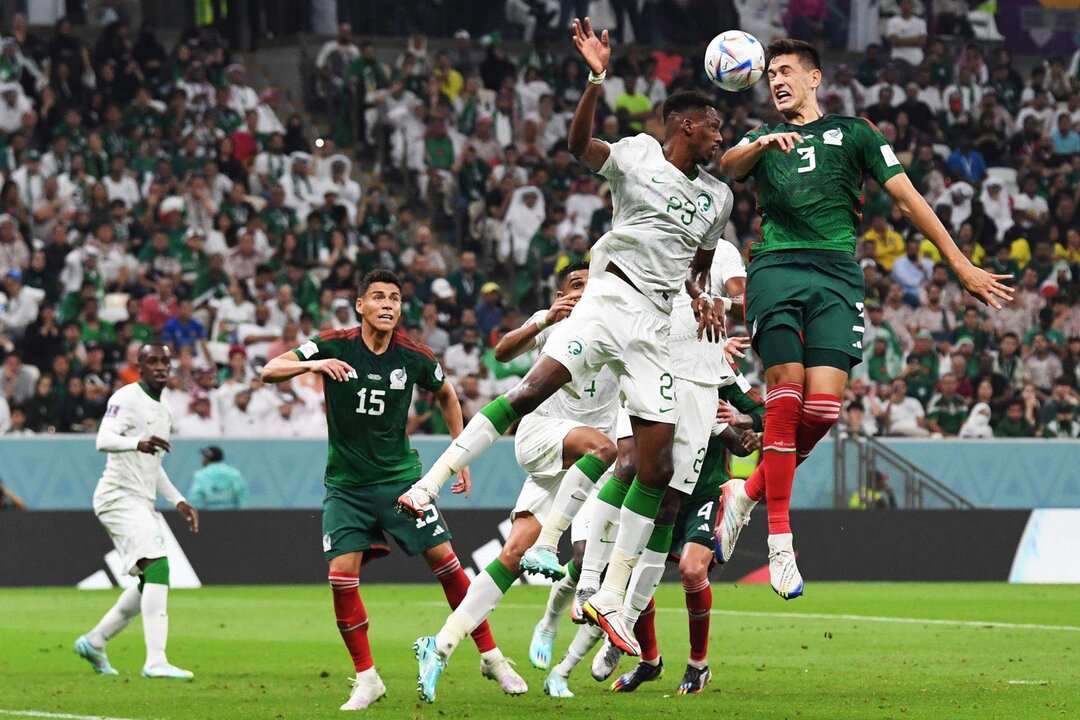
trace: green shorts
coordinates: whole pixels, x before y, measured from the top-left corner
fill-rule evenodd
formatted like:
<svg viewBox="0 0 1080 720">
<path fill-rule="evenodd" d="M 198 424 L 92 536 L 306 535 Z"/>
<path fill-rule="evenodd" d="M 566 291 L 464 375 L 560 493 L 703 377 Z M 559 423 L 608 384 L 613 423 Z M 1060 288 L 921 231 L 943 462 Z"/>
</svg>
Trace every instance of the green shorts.
<svg viewBox="0 0 1080 720">
<path fill-rule="evenodd" d="M 683 500 L 674 525 L 673 539 L 670 554 L 675 558 L 680 557 L 685 543 L 694 543 L 705 546 L 711 550 L 715 547 L 714 531 L 719 507 L 719 494 L 707 495 L 694 494 Z"/>
<path fill-rule="evenodd" d="M 785 327 L 798 333 L 805 351 L 820 350 L 849 355 L 852 367 L 861 362 L 864 325 L 863 306 L 865 295 L 863 271 L 850 253 L 839 251 L 811 250 L 789 250 L 765 253 L 754 258 L 749 266 L 746 294 L 746 320 L 755 353 L 761 356 L 760 343 L 770 329 Z"/>
<path fill-rule="evenodd" d="M 415 520 L 397 512 L 397 498 L 411 487 L 413 481 L 404 481 L 350 486 L 326 485 L 322 521 L 324 555 L 327 560 L 350 552 L 364 552 L 363 563 L 385 556 L 391 551 L 385 535 L 389 534 L 407 555 L 414 556 L 452 539 L 451 534 L 440 512 L 432 505 L 425 516 Z"/>
</svg>

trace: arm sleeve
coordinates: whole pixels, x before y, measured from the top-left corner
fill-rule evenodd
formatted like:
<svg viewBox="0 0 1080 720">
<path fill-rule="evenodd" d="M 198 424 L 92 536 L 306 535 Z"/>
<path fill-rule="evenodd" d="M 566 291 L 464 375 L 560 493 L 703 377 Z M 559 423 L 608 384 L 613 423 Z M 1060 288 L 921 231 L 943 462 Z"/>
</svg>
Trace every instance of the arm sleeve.
<svg viewBox="0 0 1080 720">
<path fill-rule="evenodd" d="M 298 347 L 293 349 L 294 353 L 300 361 L 325 359 L 337 357 L 335 350 L 337 345 L 335 338 L 335 331 L 327 331 L 314 336 Z"/>
<path fill-rule="evenodd" d="M 613 143 L 608 143 L 609 155 L 603 166 L 596 172 L 610 181 L 621 179 L 626 169 L 633 163 L 633 151 L 637 142 L 637 136 L 632 136 Z"/>
<path fill-rule="evenodd" d="M 180 503 L 186 501 L 184 497 L 172 483 L 163 467 L 160 467 L 157 481 L 157 493 L 174 507 Z"/>
<path fill-rule="evenodd" d="M 96 440 L 96 449 L 100 452 L 122 452 L 136 450 L 141 438 L 137 436 L 130 437 L 125 434 L 131 431 L 133 425 L 130 414 L 120 403 L 115 396 L 110 401 L 99 427 Z"/>
<path fill-rule="evenodd" d="M 879 184 L 883 185 L 888 180 L 904 171 L 903 167 L 889 144 L 880 131 L 869 120 L 859 124 L 860 129 L 857 137 L 859 150 L 864 168 Z"/>
<path fill-rule="evenodd" d="M 735 147 L 740 147 L 748 145 L 769 132 L 767 126 L 762 125 L 746 133 L 735 145 Z M 753 177 L 756 173 L 757 163 L 748 173 L 734 180 L 743 181 L 750 177 Z"/>
<path fill-rule="evenodd" d="M 764 405 L 751 394 L 743 392 L 738 384 L 733 384 L 720 389 L 721 398 L 727 401 L 739 412 L 750 416 L 753 420 L 753 431 L 762 432 L 765 410 Z"/>
<path fill-rule="evenodd" d="M 537 351 L 541 350 L 552 332 L 552 326 L 547 326 L 534 337 L 535 347 Z M 538 311 L 531 316 L 526 321 L 521 327 L 542 322 L 547 314 L 547 310 L 543 309 Z"/>
<path fill-rule="evenodd" d="M 427 358 L 426 356 L 422 358 L 421 369 L 421 373 L 417 384 L 426 390 L 434 392 L 440 390 L 445 382 L 445 375 L 440 363 L 436 358 Z"/>
<path fill-rule="evenodd" d="M 722 296 L 726 294 L 725 285 L 728 280 L 735 278 L 745 278 L 747 274 L 739 250 L 731 243 L 724 240 L 718 243 L 714 256 L 710 277 L 711 294 L 715 296 Z"/>
</svg>

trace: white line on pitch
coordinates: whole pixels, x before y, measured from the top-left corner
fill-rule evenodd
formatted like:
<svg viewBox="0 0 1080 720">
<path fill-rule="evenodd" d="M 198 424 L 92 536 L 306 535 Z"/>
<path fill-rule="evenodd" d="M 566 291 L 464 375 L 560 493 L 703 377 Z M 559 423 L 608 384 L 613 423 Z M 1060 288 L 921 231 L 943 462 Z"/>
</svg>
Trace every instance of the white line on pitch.
<svg viewBox="0 0 1080 720">
<path fill-rule="evenodd" d="M 714 609 L 712 615 L 738 617 L 750 617 L 766 619 L 798 619 L 831 620 L 919 625 L 937 625 L 982 628 L 1076 632 L 1080 632 L 1080 626 L 1035 624 L 972 620 L 938 619 L 839 614 L 778 612 L 741 611 Z M 524 604 L 502 603 L 496 607 L 523 610 L 536 610 L 537 606 Z M 685 608 L 665 607 L 656 607 L 657 612 L 685 613 Z M 431 606 L 445 606 L 445 603 L 430 601 L 421 604 Z"/>
<path fill-rule="evenodd" d="M 126 718 L 120 718 L 97 715 L 82 715 L 62 713 L 54 713 L 41 711 L 25 710 L 21 711 L 0 709 L 0 715 L 22 717 L 47 718 L 51 718 L 63 720 L 131 720 Z"/>
</svg>

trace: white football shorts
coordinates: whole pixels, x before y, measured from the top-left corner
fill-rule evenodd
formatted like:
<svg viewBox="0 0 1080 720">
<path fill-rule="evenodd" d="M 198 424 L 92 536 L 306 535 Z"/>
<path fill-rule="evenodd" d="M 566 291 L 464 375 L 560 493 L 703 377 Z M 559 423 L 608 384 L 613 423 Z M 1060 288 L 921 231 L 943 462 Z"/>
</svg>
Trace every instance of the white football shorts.
<svg viewBox="0 0 1080 720">
<path fill-rule="evenodd" d="M 141 574 L 137 564 L 140 559 L 154 559 L 167 557 L 165 539 L 167 532 L 167 527 L 163 516 L 144 500 L 132 498 L 112 501 L 105 508 L 95 508 L 95 513 L 111 538 L 129 575 L 136 576 Z"/>
<path fill-rule="evenodd" d="M 678 398 L 678 415 L 672 452 L 674 470 L 669 486 L 689 496 L 695 488 L 707 449 L 719 404 L 718 386 L 701 384 L 677 378 L 676 383 Z"/>
</svg>

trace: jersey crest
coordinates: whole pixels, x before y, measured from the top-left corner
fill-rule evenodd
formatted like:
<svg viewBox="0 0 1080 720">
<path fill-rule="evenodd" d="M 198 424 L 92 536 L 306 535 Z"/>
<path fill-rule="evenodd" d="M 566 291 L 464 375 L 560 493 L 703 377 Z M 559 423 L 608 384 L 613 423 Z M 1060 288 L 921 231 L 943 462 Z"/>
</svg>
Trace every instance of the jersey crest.
<svg viewBox="0 0 1080 720">
<path fill-rule="evenodd" d="M 391 390 L 403 390 L 405 389 L 408 378 L 405 368 L 399 368 L 391 372 L 389 380 Z"/>
</svg>

